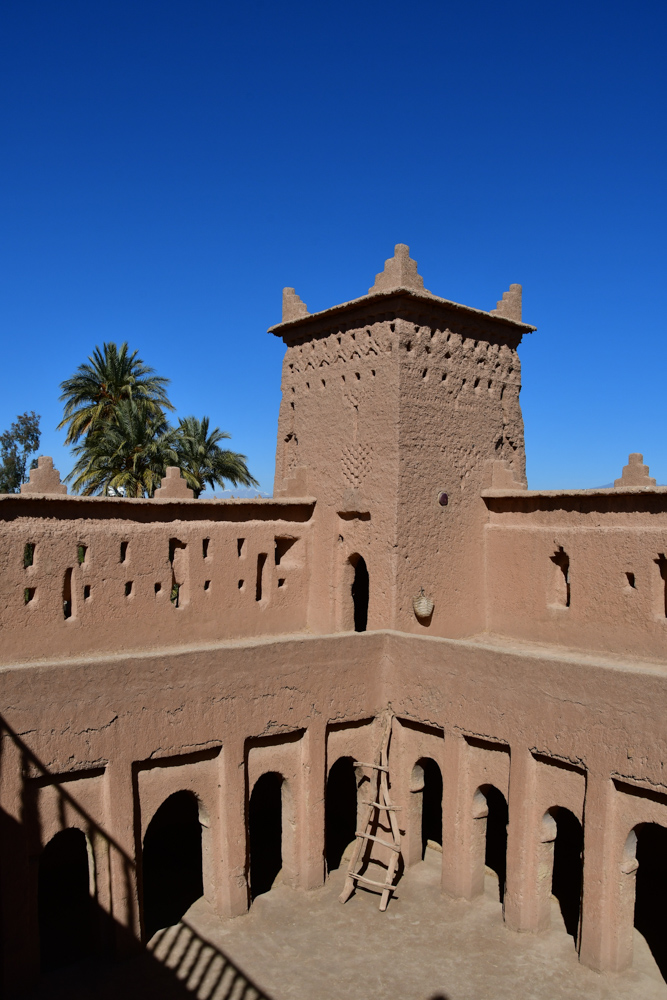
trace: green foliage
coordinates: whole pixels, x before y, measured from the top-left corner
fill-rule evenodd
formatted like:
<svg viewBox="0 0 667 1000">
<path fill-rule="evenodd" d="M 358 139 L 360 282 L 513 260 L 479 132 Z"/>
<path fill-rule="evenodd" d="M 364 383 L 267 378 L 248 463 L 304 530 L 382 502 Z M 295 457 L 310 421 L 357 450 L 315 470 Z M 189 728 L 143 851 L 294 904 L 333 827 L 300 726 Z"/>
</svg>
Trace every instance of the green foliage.
<svg viewBox="0 0 667 1000">
<path fill-rule="evenodd" d="M 96 348 L 86 364 L 80 365 L 73 377 L 63 382 L 61 399 L 64 403 L 64 417 L 58 428 L 67 427 L 66 443 L 74 445 L 75 466 L 64 481 L 71 482 L 74 490 L 85 495 L 99 494 L 135 497 L 153 496 L 168 465 L 178 466 L 197 498 L 207 485 L 258 486 L 247 467 L 246 456 L 220 447 L 220 442 L 230 436 L 218 428 L 210 429 L 208 417 L 180 419 L 176 430 L 167 421 L 164 410 L 174 410 L 165 392 L 170 380 L 158 375 L 123 343 L 119 347 L 111 342 Z"/>
<path fill-rule="evenodd" d="M 222 431 L 218 428 L 209 431 L 209 419 L 206 415 L 201 421 L 194 416 L 179 419 L 176 445 L 178 456 L 178 465 L 197 499 L 207 484 L 213 487 L 217 485 L 224 486 L 226 480 L 234 485 L 255 486 L 260 485 L 247 469 L 246 456 L 220 447 L 219 442 L 230 437 L 228 433 Z"/>
<path fill-rule="evenodd" d="M 120 348 L 113 342 L 103 344 L 102 348 L 96 347 L 87 364 L 80 365 L 73 377 L 64 381 L 61 385 L 62 392 L 60 399 L 64 404 L 64 417 L 57 429 L 68 427 L 65 444 L 75 444 L 102 423 L 116 423 L 120 404 L 127 401 L 145 405 L 145 411 L 155 418 L 163 417 L 163 410 L 174 410 L 165 390 L 170 380 L 157 374 L 138 357 L 138 351 L 130 353 L 127 342 L 121 343 Z"/>
<path fill-rule="evenodd" d="M 18 493 L 22 484 L 28 480 L 28 462 L 29 456 L 38 450 L 40 441 L 40 416 L 31 411 L 18 416 L 15 422 L 11 424 L 9 429 L 0 435 L 0 493 Z M 34 461 L 30 467 L 34 467 Z"/>
<path fill-rule="evenodd" d="M 154 490 L 159 486 L 167 465 L 177 464 L 176 433 L 166 420 L 162 411 L 157 412 L 148 402 L 125 399 L 116 406 L 113 421 L 98 421 L 74 449 L 76 464 L 65 480 L 73 482 L 73 488 L 84 495 L 102 494 L 134 497 L 153 496 Z"/>
</svg>

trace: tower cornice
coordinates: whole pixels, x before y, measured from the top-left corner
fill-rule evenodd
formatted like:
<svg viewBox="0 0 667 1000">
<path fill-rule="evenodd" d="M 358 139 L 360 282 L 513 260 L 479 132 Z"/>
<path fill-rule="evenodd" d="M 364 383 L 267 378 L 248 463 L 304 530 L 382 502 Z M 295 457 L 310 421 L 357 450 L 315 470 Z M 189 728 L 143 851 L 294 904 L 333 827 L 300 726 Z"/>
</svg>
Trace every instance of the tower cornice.
<svg viewBox="0 0 667 1000">
<path fill-rule="evenodd" d="M 330 331 L 334 324 L 362 326 L 377 319 L 399 318 L 409 320 L 422 319 L 425 324 L 431 320 L 437 325 L 447 326 L 450 322 L 483 331 L 496 337 L 511 340 L 536 330 L 534 326 L 505 317 L 464 305 L 424 292 L 409 288 L 399 287 L 386 291 L 374 292 L 315 313 L 303 315 L 272 326 L 268 332 L 283 339 L 287 345 Z"/>
</svg>

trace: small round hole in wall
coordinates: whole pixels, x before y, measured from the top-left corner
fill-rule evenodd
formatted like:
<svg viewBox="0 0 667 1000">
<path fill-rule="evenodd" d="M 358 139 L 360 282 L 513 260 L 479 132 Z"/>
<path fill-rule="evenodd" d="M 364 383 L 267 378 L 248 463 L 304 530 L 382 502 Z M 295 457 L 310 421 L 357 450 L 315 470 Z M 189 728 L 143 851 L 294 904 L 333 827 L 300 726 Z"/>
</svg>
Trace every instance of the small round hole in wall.
<svg viewBox="0 0 667 1000">
<path fill-rule="evenodd" d="M 244 584 L 244 580 L 242 579 L 238 581 L 238 589 L 240 590 L 243 588 Z"/>
<path fill-rule="evenodd" d="M 210 589 L 210 580 L 206 580 L 204 583 L 204 590 L 207 591 Z"/>
<path fill-rule="evenodd" d="M 161 589 L 161 583 L 157 581 L 154 585 L 154 590 L 155 594 L 156 594 L 160 593 Z"/>
<path fill-rule="evenodd" d="M 283 587 L 285 583 L 285 579 L 283 578 L 279 578 L 278 581 L 278 587 Z"/>
<path fill-rule="evenodd" d="M 447 492 L 440 492 L 438 496 L 438 503 L 443 507 L 448 505 L 449 498 Z"/>
</svg>

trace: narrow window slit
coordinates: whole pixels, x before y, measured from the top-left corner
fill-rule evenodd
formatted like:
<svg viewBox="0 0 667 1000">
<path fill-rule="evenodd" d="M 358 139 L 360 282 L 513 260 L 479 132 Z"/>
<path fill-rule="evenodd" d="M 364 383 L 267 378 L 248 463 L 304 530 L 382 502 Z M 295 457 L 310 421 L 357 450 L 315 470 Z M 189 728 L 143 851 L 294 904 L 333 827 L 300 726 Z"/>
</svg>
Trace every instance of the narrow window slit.
<svg viewBox="0 0 667 1000">
<path fill-rule="evenodd" d="M 72 573 L 72 568 L 68 568 L 65 572 L 63 580 L 63 593 L 62 597 L 63 603 L 63 615 L 66 620 L 72 617 L 72 589 L 71 585 Z"/>
<path fill-rule="evenodd" d="M 555 603 L 559 604 L 566 607 L 570 607 L 571 598 L 570 581 L 570 561 L 569 557 L 561 545 L 558 549 L 550 558 L 557 568 Z"/>
<path fill-rule="evenodd" d="M 25 569 L 33 565 L 34 561 L 35 543 L 25 543 L 24 550 L 23 563 Z"/>
<path fill-rule="evenodd" d="M 262 600 L 262 593 L 263 573 L 264 567 L 267 557 L 267 553 L 259 553 L 257 559 L 256 591 L 255 600 L 258 602 Z"/>
<path fill-rule="evenodd" d="M 127 557 L 128 544 L 127 540 L 120 543 L 120 562 L 123 563 L 125 562 Z"/>
</svg>

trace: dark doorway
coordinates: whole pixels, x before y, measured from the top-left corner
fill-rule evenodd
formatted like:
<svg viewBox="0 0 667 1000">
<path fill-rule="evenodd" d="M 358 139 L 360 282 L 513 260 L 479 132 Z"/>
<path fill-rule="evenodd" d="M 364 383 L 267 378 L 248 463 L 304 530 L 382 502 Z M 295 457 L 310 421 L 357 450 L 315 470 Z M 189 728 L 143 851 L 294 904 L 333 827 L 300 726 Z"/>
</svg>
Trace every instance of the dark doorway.
<svg viewBox="0 0 667 1000">
<path fill-rule="evenodd" d="M 90 952 L 91 936 L 91 905 L 89 883 L 89 865 L 86 838 L 81 830 L 71 828 L 58 832 L 45 847 L 40 858 L 38 878 L 38 909 L 41 969 L 45 972 L 68 965 L 86 956 Z"/>
<path fill-rule="evenodd" d="M 422 859 L 425 855 L 428 841 L 434 842 L 442 846 L 442 807 L 443 785 L 441 772 L 437 763 L 432 758 L 423 758 L 418 761 L 418 766 L 422 767 L 424 784 L 422 796 Z"/>
<path fill-rule="evenodd" d="M 369 595 L 369 575 L 365 560 L 360 556 L 356 556 L 351 559 L 355 572 L 351 590 L 354 609 L 354 630 L 361 633 L 366 630 L 367 626 Z"/>
<path fill-rule="evenodd" d="M 330 872 L 339 868 L 346 848 L 355 838 L 357 815 L 357 781 L 352 757 L 342 757 L 335 762 L 331 768 L 327 781 L 325 807 L 325 844 L 327 871 Z"/>
<path fill-rule="evenodd" d="M 508 811 L 507 803 L 503 795 L 495 786 L 485 785 L 480 788 L 486 799 L 488 810 L 486 830 L 485 864 L 495 872 L 498 877 L 500 902 L 504 902 L 504 897 L 506 877 L 506 862 Z"/>
<path fill-rule="evenodd" d="M 143 902 L 144 932 L 147 941 L 158 930 L 178 923 L 192 903 L 203 895 L 202 860 L 202 839 L 197 798 L 191 791 L 180 791 L 167 798 L 157 811 L 149 824 L 144 838 L 143 857 Z"/>
<path fill-rule="evenodd" d="M 249 849 L 250 853 L 249 866 L 250 896 L 251 900 L 271 889 L 282 867 L 282 792 L 283 778 L 278 772 L 269 772 L 262 775 L 255 784 L 249 801 Z"/>
<path fill-rule="evenodd" d="M 564 808 L 556 807 L 550 811 L 556 823 L 557 831 L 554 847 L 552 893 L 557 898 L 567 933 L 578 943 L 583 875 L 582 863 L 583 853 L 583 831 L 579 821 L 572 812 Z"/>
<path fill-rule="evenodd" d="M 654 823 L 642 824 L 636 829 L 637 837 L 636 857 L 638 862 L 637 870 L 634 925 L 645 939 L 664 979 L 667 980 L 667 907 L 665 902 L 667 898 L 667 829 Z"/>
</svg>

